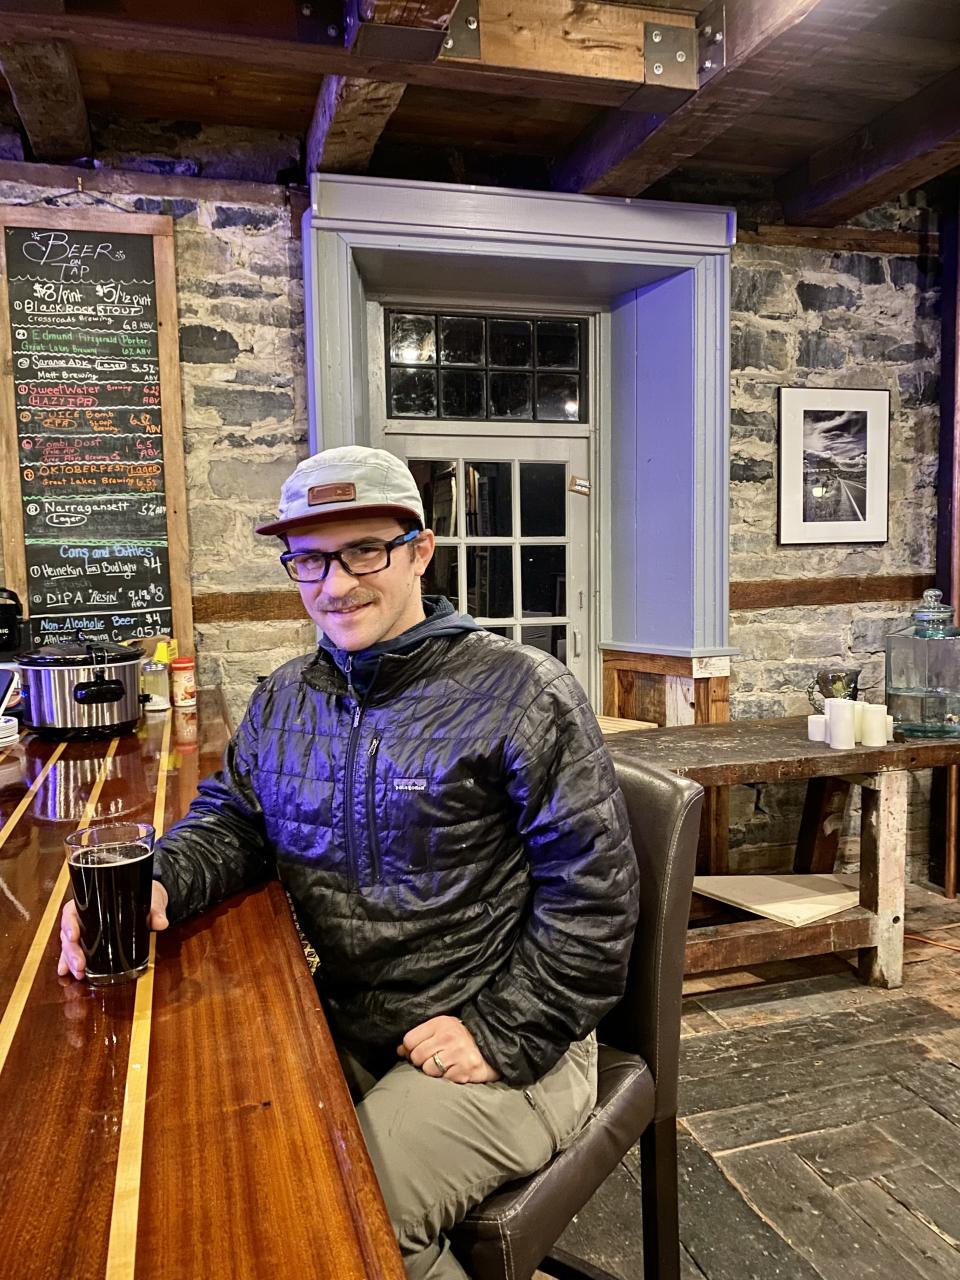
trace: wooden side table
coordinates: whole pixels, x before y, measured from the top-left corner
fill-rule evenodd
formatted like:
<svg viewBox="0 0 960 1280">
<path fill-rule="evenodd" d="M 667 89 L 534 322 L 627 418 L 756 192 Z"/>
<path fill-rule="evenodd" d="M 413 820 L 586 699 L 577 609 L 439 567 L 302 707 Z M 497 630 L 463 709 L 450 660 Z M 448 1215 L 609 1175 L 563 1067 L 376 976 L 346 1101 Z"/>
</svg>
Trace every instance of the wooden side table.
<svg viewBox="0 0 960 1280">
<path fill-rule="evenodd" d="M 894 987 L 902 984 L 903 928 L 908 773 L 919 769 L 960 764 L 960 739 L 918 739 L 841 752 L 807 740 L 805 717 L 776 720 L 749 720 L 620 734 L 607 742 L 613 758 L 645 761 L 691 778 L 708 787 L 804 778 L 809 788 L 795 870 L 833 870 L 825 862 L 838 814 L 839 798 L 851 784 L 862 788 L 860 906 L 809 925 L 791 926 L 756 917 L 734 923 L 690 928 L 686 953 L 686 972 L 693 973 L 829 952 L 858 950 L 861 979 L 875 985 Z"/>
</svg>

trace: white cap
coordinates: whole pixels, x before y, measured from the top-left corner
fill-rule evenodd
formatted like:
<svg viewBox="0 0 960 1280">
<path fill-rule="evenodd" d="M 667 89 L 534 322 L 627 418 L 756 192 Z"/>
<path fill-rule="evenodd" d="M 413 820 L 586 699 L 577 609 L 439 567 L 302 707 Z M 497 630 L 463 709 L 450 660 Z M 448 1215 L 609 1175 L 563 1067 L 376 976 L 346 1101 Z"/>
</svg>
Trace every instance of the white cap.
<svg viewBox="0 0 960 1280">
<path fill-rule="evenodd" d="M 422 501 L 414 478 L 406 464 L 385 450 L 353 445 L 325 450 L 301 462 L 282 486 L 277 520 L 256 528 L 257 533 L 265 535 L 282 535 L 288 531 L 352 513 L 385 514 L 416 519 L 422 528 L 425 523 Z"/>
</svg>

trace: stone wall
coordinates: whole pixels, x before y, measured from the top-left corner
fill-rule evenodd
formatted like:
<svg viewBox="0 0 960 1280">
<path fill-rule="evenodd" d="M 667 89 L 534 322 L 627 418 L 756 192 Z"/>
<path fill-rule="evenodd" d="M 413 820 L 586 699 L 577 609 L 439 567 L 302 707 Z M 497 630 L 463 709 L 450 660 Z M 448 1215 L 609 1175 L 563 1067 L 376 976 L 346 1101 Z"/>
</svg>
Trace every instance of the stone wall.
<svg viewBox="0 0 960 1280">
<path fill-rule="evenodd" d="M 285 191 L 277 186 L 248 184 L 241 189 L 183 180 L 182 193 L 172 197 L 136 193 L 109 193 L 109 200 L 132 212 L 170 214 L 174 219 L 183 398 L 187 504 L 193 593 L 272 590 L 287 584 L 276 561 L 277 543 L 254 535 L 254 525 L 274 513 L 280 483 L 307 451 L 304 355 L 302 262 L 298 226 L 293 225 Z M 232 715 L 238 718 L 258 675 L 313 647 L 313 627 L 306 622 L 268 622 L 203 624 L 195 630 L 200 681 L 223 683 Z M 44 189 L 18 182 L 0 181 L 0 204 L 19 204 L 45 196 Z"/>
<path fill-rule="evenodd" d="M 732 266 L 731 511 L 731 580 L 799 579 L 931 573 L 935 566 L 939 340 L 938 259 L 886 254 L 740 244 L 734 249 Z M 777 546 L 777 392 L 782 385 L 889 389 L 891 396 L 889 539 L 885 545 Z M 817 668 L 832 662 L 863 667 L 864 697 L 881 702 L 884 688 L 884 635 L 903 622 L 912 601 L 735 611 L 731 619 L 731 643 L 741 650 L 732 663 L 731 710 L 733 717 L 796 715 L 810 711 L 804 691 Z M 733 841 L 741 867 L 786 865 L 799 818 L 802 786 L 743 788 L 733 796 Z M 925 875 L 929 778 L 921 775 L 913 782 L 909 849 L 914 875 Z M 914 229 L 925 211 L 895 206 L 873 211 L 861 221 L 874 228 Z M 856 815 L 848 815 L 848 834 Z"/>
</svg>

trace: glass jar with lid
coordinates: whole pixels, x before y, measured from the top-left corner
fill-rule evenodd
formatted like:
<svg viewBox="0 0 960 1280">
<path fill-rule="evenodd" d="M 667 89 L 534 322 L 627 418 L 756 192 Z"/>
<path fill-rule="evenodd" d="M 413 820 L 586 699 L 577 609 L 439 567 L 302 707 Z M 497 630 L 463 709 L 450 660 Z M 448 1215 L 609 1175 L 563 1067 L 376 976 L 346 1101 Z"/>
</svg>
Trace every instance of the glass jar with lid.
<svg viewBox="0 0 960 1280">
<path fill-rule="evenodd" d="M 943 603 L 941 590 L 929 589 L 911 615 L 911 627 L 886 636 L 886 702 L 897 728 L 906 736 L 960 736 L 960 629 L 955 625 L 953 608 Z"/>
</svg>

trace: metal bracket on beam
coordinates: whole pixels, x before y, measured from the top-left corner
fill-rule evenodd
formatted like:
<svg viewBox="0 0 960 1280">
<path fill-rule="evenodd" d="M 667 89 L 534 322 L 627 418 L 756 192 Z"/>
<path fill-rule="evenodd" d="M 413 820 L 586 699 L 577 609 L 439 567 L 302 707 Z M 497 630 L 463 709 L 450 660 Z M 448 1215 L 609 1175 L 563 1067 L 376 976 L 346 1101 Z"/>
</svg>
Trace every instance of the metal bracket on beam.
<svg viewBox="0 0 960 1280">
<path fill-rule="evenodd" d="M 697 65 L 696 32 L 694 28 L 673 26 L 654 22 L 644 22 L 644 83 L 648 86 L 694 91 L 698 88 Z"/>
<path fill-rule="evenodd" d="M 348 48 L 356 41 L 360 29 L 359 12 L 359 0 L 294 0 L 298 38 L 306 42 Z"/>
<path fill-rule="evenodd" d="M 481 53 L 479 0 L 459 0 L 450 21 L 448 30 L 445 32 L 439 57 L 480 59 Z"/>
<path fill-rule="evenodd" d="M 701 87 L 712 79 L 725 65 L 726 55 L 725 0 L 714 0 L 703 11 L 698 19 L 697 38 L 699 83 Z"/>
</svg>

